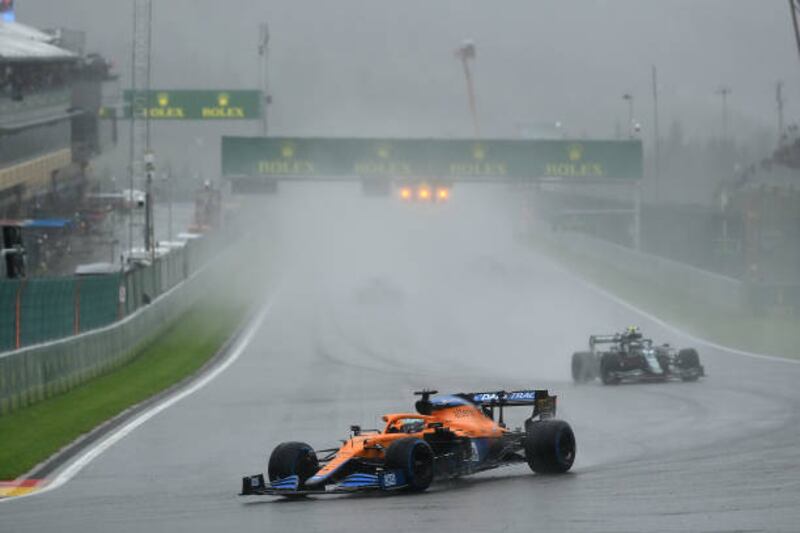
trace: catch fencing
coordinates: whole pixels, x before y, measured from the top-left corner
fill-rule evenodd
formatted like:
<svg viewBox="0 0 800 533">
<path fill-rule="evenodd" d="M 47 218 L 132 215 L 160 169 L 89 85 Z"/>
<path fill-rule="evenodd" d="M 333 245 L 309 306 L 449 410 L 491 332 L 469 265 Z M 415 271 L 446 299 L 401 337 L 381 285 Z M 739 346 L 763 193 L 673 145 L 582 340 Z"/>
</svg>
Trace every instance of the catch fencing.
<svg viewBox="0 0 800 533">
<path fill-rule="evenodd" d="M 72 388 L 127 362 L 170 323 L 188 309 L 202 292 L 208 271 L 202 268 L 209 258 L 218 239 L 198 238 L 155 259 L 152 263 L 123 272 L 93 276 L 20 280 L 5 280 L 0 283 L 0 350 L 12 350 L 0 353 L 0 416 Z"/>
<path fill-rule="evenodd" d="M 128 316 L 190 276 L 202 264 L 207 253 L 208 238 L 188 240 L 186 245 L 155 258 L 152 263 L 116 273 L 99 275 L 0 281 L 0 352 L 17 349 L 78 334 L 111 324 Z"/>
</svg>

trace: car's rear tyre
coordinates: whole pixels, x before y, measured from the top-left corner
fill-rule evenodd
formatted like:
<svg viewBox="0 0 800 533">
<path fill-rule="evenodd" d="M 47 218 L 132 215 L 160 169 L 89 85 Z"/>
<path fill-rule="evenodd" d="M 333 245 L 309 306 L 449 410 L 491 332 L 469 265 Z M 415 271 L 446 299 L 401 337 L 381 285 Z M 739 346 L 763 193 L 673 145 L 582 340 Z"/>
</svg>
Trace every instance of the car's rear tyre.
<svg viewBox="0 0 800 533">
<path fill-rule="evenodd" d="M 402 471 L 406 479 L 407 485 L 406 490 L 414 492 L 421 492 L 427 489 L 433 481 L 434 475 L 434 452 L 428 443 L 420 439 L 411 437 L 397 440 L 390 445 L 386 452 L 386 467 L 390 469 L 398 469 Z"/>
<path fill-rule="evenodd" d="M 572 355 L 571 369 L 573 381 L 577 384 L 585 383 L 595 378 L 594 359 L 594 355 L 590 352 L 577 352 Z"/>
<path fill-rule="evenodd" d="M 619 370 L 619 356 L 614 353 L 607 353 L 602 356 L 600 364 L 600 377 L 603 384 L 608 385 L 615 385 L 620 382 L 620 378 L 615 375 L 614 372 Z"/>
<path fill-rule="evenodd" d="M 526 425 L 525 450 L 526 459 L 531 469 L 538 474 L 555 474 L 567 472 L 573 465 L 576 454 L 576 443 L 574 434 L 569 424 L 563 420 L 550 419 L 531 422 Z"/>
<path fill-rule="evenodd" d="M 700 364 L 699 355 L 697 351 L 692 348 L 680 350 L 676 358 L 676 366 L 682 371 L 681 378 L 684 381 L 697 381 L 702 373 L 702 368 Z"/>
<path fill-rule="evenodd" d="M 303 488 L 306 480 L 315 474 L 319 469 L 319 463 L 316 453 L 310 445 L 302 442 L 284 442 L 277 446 L 272 452 L 269 459 L 268 468 L 268 477 L 271 482 L 296 474 L 299 478 L 299 487 Z"/>
</svg>

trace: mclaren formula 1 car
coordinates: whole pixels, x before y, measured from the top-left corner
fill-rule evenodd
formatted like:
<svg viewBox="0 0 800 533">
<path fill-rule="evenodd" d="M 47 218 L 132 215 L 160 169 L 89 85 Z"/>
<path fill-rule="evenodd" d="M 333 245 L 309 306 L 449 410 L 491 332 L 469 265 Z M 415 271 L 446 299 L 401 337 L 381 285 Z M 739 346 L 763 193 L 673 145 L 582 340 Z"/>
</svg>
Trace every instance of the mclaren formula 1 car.
<svg viewBox="0 0 800 533">
<path fill-rule="evenodd" d="M 556 397 L 545 390 L 521 390 L 510 392 L 499 391 L 435 396 L 437 391 L 423 391 L 414 393 L 422 397 L 416 402 L 416 413 L 396 413 L 383 416 L 385 427 L 381 430 L 365 430 L 352 425 L 350 437 L 338 448 L 317 451 L 303 442 L 285 442 L 276 447 L 269 458 L 268 473 L 243 477 L 241 495 L 272 495 L 289 497 L 370 491 L 382 492 L 403 491 L 421 492 L 427 489 L 434 480 L 462 476 L 511 464 L 527 463 L 534 472 L 544 474 L 564 473 L 571 468 L 576 454 L 575 435 L 567 422 L 555 419 Z M 524 421 L 524 428 L 509 429 L 504 420 L 504 409 L 513 406 L 533 406 L 532 415 Z"/>
<path fill-rule="evenodd" d="M 573 354 L 571 367 L 573 380 L 577 383 L 584 383 L 599 377 L 604 384 L 611 385 L 627 381 L 664 381 L 672 379 L 679 379 L 683 381 L 696 381 L 705 374 L 696 350 L 692 348 L 678 350 L 667 344 L 655 345 L 651 339 L 644 338 L 638 328 L 632 327 L 621 333 L 610 335 L 590 335 L 589 352 L 577 352 Z"/>
</svg>

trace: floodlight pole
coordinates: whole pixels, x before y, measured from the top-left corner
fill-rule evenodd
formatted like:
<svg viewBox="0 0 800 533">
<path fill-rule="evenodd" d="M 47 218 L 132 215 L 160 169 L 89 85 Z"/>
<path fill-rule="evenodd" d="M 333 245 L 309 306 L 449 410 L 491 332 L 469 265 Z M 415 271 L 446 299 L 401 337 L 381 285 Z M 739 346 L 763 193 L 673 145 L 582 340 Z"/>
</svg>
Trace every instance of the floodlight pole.
<svg viewBox="0 0 800 533">
<path fill-rule="evenodd" d="M 783 97 L 783 82 L 779 80 L 776 84 L 776 94 L 777 114 L 778 124 L 777 122 L 778 132 L 778 145 L 781 145 L 785 129 L 784 122 L 784 107 L 785 101 Z"/>
<path fill-rule="evenodd" d="M 633 118 L 633 106 L 634 98 L 631 93 L 626 93 L 621 96 L 623 100 L 627 101 L 628 105 L 628 134 L 631 139 L 634 137 L 633 133 L 634 129 Z"/>
<path fill-rule="evenodd" d="M 138 24 L 138 11 L 136 2 L 133 3 L 133 18 L 131 53 L 131 77 L 130 86 L 132 90 L 129 105 L 130 106 L 129 129 L 129 160 L 128 171 L 129 175 L 128 224 L 128 251 L 129 257 L 132 252 L 133 246 L 133 228 L 134 200 L 133 193 L 135 185 L 135 161 L 136 157 L 135 128 L 136 114 L 135 103 L 137 96 L 135 92 L 137 86 L 136 67 L 137 50 L 136 43 Z"/>
<path fill-rule="evenodd" d="M 641 251 L 641 215 L 642 193 L 642 189 L 641 180 L 638 180 L 634 187 L 634 226 L 633 230 L 634 250 Z"/>
<path fill-rule="evenodd" d="M 146 176 L 146 215 L 147 219 L 146 226 L 145 248 L 151 255 L 151 261 L 155 255 L 154 222 L 154 212 L 153 177 L 155 170 L 155 155 L 152 150 L 151 145 L 151 122 L 149 109 L 145 119 L 146 130 L 145 143 L 145 155 L 144 153 Z M 147 58 L 146 81 L 146 93 L 149 97 L 152 87 L 151 83 L 152 33 L 152 0 L 148 0 L 147 5 L 148 28 L 147 33 Z"/>
<path fill-rule="evenodd" d="M 722 102 L 722 139 L 723 143 L 726 143 L 728 139 L 728 117 L 727 98 L 731 91 L 730 87 L 722 86 L 714 93 L 721 96 Z"/>
<path fill-rule="evenodd" d="M 262 91 L 261 97 L 262 115 L 262 135 L 267 137 L 268 129 L 268 108 L 270 100 L 268 85 L 268 56 L 269 48 L 268 48 L 270 37 L 268 23 L 262 23 L 259 27 L 258 62 L 258 72 L 259 77 L 258 84 Z"/>
<path fill-rule="evenodd" d="M 800 11 L 800 6 L 798 6 L 797 0 L 789 0 L 792 22 L 798 50 L 798 54 L 800 54 L 800 29 L 798 26 L 798 11 Z"/>
<path fill-rule="evenodd" d="M 173 239 L 173 179 L 171 165 L 168 165 L 167 169 L 164 174 L 166 193 L 168 197 L 168 240 L 172 241 Z"/>
<path fill-rule="evenodd" d="M 659 198 L 660 166 L 661 153 L 660 146 L 659 111 L 658 96 L 657 70 L 655 64 L 652 67 L 652 80 L 653 102 L 653 115 L 654 121 L 653 125 L 654 137 L 654 194 L 656 203 Z"/>
<path fill-rule="evenodd" d="M 145 250 L 153 257 L 155 248 L 154 239 L 153 206 L 153 177 L 155 170 L 155 154 L 148 150 L 144 155 L 146 178 L 145 211 Z"/>
<path fill-rule="evenodd" d="M 152 0 L 133 0 L 134 11 L 133 16 L 132 54 L 130 98 L 130 139 L 129 154 L 130 158 L 129 177 L 130 196 L 129 233 L 129 253 L 133 247 L 133 219 L 136 203 L 134 192 L 136 177 L 140 176 L 142 159 L 152 154 L 151 147 L 150 101 L 151 77 L 152 23 Z M 153 242 L 152 213 L 153 204 L 151 180 L 147 180 L 145 214 L 144 242 L 146 251 L 150 251 Z M 145 172 L 149 173 L 145 167 Z"/>
<path fill-rule="evenodd" d="M 469 59 L 474 60 L 476 56 L 475 44 L 470 41 L 465 41 L 461 47 L 456 50 L 455 54 L 462 64 L 465 76 L 467 87 L 469 106 L 472 118 L 475 138 L 480 139 L 480 132 L 476 101 L 473 78 L 469 65 Z"/>
</svg>

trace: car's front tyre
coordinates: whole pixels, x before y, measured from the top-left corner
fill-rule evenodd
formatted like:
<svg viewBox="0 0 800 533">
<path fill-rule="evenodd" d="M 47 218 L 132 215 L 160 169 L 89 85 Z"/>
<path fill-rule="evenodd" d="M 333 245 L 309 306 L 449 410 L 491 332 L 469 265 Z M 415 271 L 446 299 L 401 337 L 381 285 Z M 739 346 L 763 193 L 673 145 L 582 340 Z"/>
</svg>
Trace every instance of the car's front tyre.
<svg viewBox="0 0 800 533">
<path fill-rule="evenodd" d="M 698 352 L 692 348 L 679 350 L 676 360 L 676 365 L 681 373 L 681 379 L 688 382 L 697 381 L 703 372 L 702 366 L 701 366 Z"/>
<path fill-rule="evenodd" d="M 427 489 L 433 481 L 434 475 L 434 454 L 430 445 L 422 439 L 410 437 L 397 440 L 390 445 L 386 451 L 385 462 L 387 468 L 401 470 L 406 480 L 407 485 L 406 490 L 414 492 L 421 492 Z"/>
<path fill-rule="evenodd" d="M 299 488 L 304 488 L 305 482 L 319 470 L 319 463 L 315 450 L 309 445 L 302 442 L 284 442 L 277 446 L 272 452 L 269 459 L 268 468 L 268 475 L 270 483 L 293 475 L 297 475 L 299 479 Z"/>
</svg>

